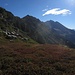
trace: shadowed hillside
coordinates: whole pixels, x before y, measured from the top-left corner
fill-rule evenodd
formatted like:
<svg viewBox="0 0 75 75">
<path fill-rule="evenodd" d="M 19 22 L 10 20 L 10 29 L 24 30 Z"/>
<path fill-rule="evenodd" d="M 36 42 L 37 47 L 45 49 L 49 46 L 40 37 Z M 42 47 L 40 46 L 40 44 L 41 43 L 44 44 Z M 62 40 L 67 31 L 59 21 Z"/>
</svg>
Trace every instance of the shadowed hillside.
<svg viewBox="0 0 75 75">
<path fill-rule="evenodd" d="M 47 22 L 49 21 L 45 22 L 42 22 L 38 19 L 32 16 L 28 15 L 22 18 L 17 17 L 15 16 L 10 12 L 0 7 L 0 32 L 2 36 L 3 34 L 5 38 L 11 40 L 14 38 L 17 38 L 24 41 L 28 39 L 32 40 L 32 39 L 37 42 L 41 44 L 56 44 L 61 45 L 59 44 L 64 45 L 65 45 L 72 48 L 75 48 L 75 42 L 74 44 L 75 39 L 74 41 L 75 35 L 75 31 L 68 29 L 58 22 L 51 21 Z"/>
<path fill-rule="evenodd" d="M 67 28 L 60 23 L 59 22 L 55 22 L 51 20 L 44 23 L 46 24 L 46 25 L 57 34 L 61 36 L 62 37 L 63 37 L 68 40 L 69 40 L 74 43 L 75 43 L 75 31 Z"/>
</svg>

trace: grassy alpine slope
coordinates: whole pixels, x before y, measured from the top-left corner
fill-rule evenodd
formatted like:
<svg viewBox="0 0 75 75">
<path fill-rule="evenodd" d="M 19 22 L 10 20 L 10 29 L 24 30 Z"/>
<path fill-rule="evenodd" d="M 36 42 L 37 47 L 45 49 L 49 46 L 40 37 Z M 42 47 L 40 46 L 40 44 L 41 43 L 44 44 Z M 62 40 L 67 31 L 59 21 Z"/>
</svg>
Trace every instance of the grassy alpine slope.
<svg viewBox="0 0 75 75">
<path fill-rule="evenodd" d="M 18 42 L 13 43 L 15 42 L 7 42 L 3 44 L 0 44 L 0 75 L 74 75 L 75 73 L 75 51 L 74 49 L 70 49 L 66 47 L 62 46 L 55 45 L 45 44 L 32 44 L 20 42 L 16 43 Z"/>
</svg>

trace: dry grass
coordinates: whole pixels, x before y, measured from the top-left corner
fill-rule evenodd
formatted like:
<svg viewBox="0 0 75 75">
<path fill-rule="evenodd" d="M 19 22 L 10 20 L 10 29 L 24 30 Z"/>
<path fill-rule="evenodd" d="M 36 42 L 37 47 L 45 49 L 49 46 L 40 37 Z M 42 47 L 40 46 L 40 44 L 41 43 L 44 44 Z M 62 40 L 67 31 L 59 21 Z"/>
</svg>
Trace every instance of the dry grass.
<svg viewBox="0 0 75 75">
<path fill-rule="evenodd" d="M 75 51 L 74 49 L 70 49 L 66 47 L 57 45 L 43 44 L 29 44 L 21 42 L 19 43 L 20 42 L 16 43 L 18 42 L 14 43 L 15 42 L 11 43 L 8 42 L 4 44 L 0 44 L 0 75 L 74 75 L 75 73 Z"/>
</svg>

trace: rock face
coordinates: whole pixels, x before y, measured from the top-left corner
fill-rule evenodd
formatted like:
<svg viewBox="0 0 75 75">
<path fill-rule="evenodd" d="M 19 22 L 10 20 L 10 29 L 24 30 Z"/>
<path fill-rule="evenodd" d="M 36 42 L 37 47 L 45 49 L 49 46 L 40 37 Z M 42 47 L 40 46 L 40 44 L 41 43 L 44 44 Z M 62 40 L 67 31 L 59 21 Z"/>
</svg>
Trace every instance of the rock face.
<svg viewBox="0 0 75 75">
<path fill-rule="evenodd" d="M 12 31 L 10 32 L 17 30 L 18 33 L 22 33 L 20 32 L 25 33 L 22 35 L 27 35 L 31 38 L 39 43 L 44 44 L 48 43 L 49 44 L 59 44 L 66 45 L 73 48 L 75 47 L 75 31 L 67 28 L 63 26 L 63 25 L 58 22 L 55 22 L 51 20 L 46 22 L 42 22 L 38 19 L 32 16 L 28 15 L 22 18 L 17 17 L 12 14 L 11 12 L 7 11 L 4 9 L 0 7 L 0 29 L 4 31 Z"/>
</svg>

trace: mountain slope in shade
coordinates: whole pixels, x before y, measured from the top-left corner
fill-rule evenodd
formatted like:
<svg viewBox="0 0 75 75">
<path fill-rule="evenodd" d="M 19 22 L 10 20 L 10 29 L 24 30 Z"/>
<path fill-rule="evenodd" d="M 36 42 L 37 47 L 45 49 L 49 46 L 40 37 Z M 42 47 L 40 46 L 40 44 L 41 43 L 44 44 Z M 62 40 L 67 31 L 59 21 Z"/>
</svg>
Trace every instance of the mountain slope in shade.
<svg viewBox="0 0 75 75">
<path fill-rule="evenodd" d="M 55 22 L 50 20 L 50 21 L 45 22 L 46 25 L 57 34 L 61 36 L 62 37 L 63 37 L 68 40 L 69 40 L 74 43 L 75 43 L 75 31 L 67 28 L 58 22 Z"/>
<path fill-rule="evenodd" d="M 57 22 L 55 23 L 54 21 L 50 21 L 48 26 L 48 22 L 44 22 L 46 23 L 39 21 L 41 20 L 37 19 L 34 17 L 27 15 L 27 16 L 23 18 L 23 22 L 27 24 L 25 27 L 26 30 L 27 28 L 26 32 L 27 32 L 29 36 L 40 43 L 44 43 L 55 44 L 59 44 L 68 45 L 70 47 L 74 47 L 75 46 L 70 39 L 70 42 L 69 39 L 68 40 L 65 36 L 64 38 L 65 32 L 66 34 L 69 33 L 69 36 L 71 32 L 69 30 L 71 29 L 68 29 L 62 25 L 59 25 L 61 24 Z M 55 31 L 56 30 L 58 31 Z M 61 34 L 58 34 L 59 33 Z"/>
<path fill-rule="evenodd" d="M 59 44 L 66 45 L 73 48 L 74 46 L 75 48 L 74 40 L 75 42 L 74 37 L 75 31 L 68 29 L 62 25 L 58 22 L 51 21 L 47 22 L 43 23 L 45 22 L 42 22 L 38 19 L 32 16 L 28 15 L 22 18 L 17 17 L 12 14 L 12 13 L 7 11 L 4 9 L 0 7 L 0 30 L 3 31 L 7 31 L 11 32 L 16 31 L 22 35 L 20 36 L 27 36 L 28 38 L 28 35 L 30 39 L 31 38 L 36 41 L 42 44 L 47 44 L 45 43 L 52 44 Z M 73 40 L 72 38 L 73 36 Z"/>
</svg>

